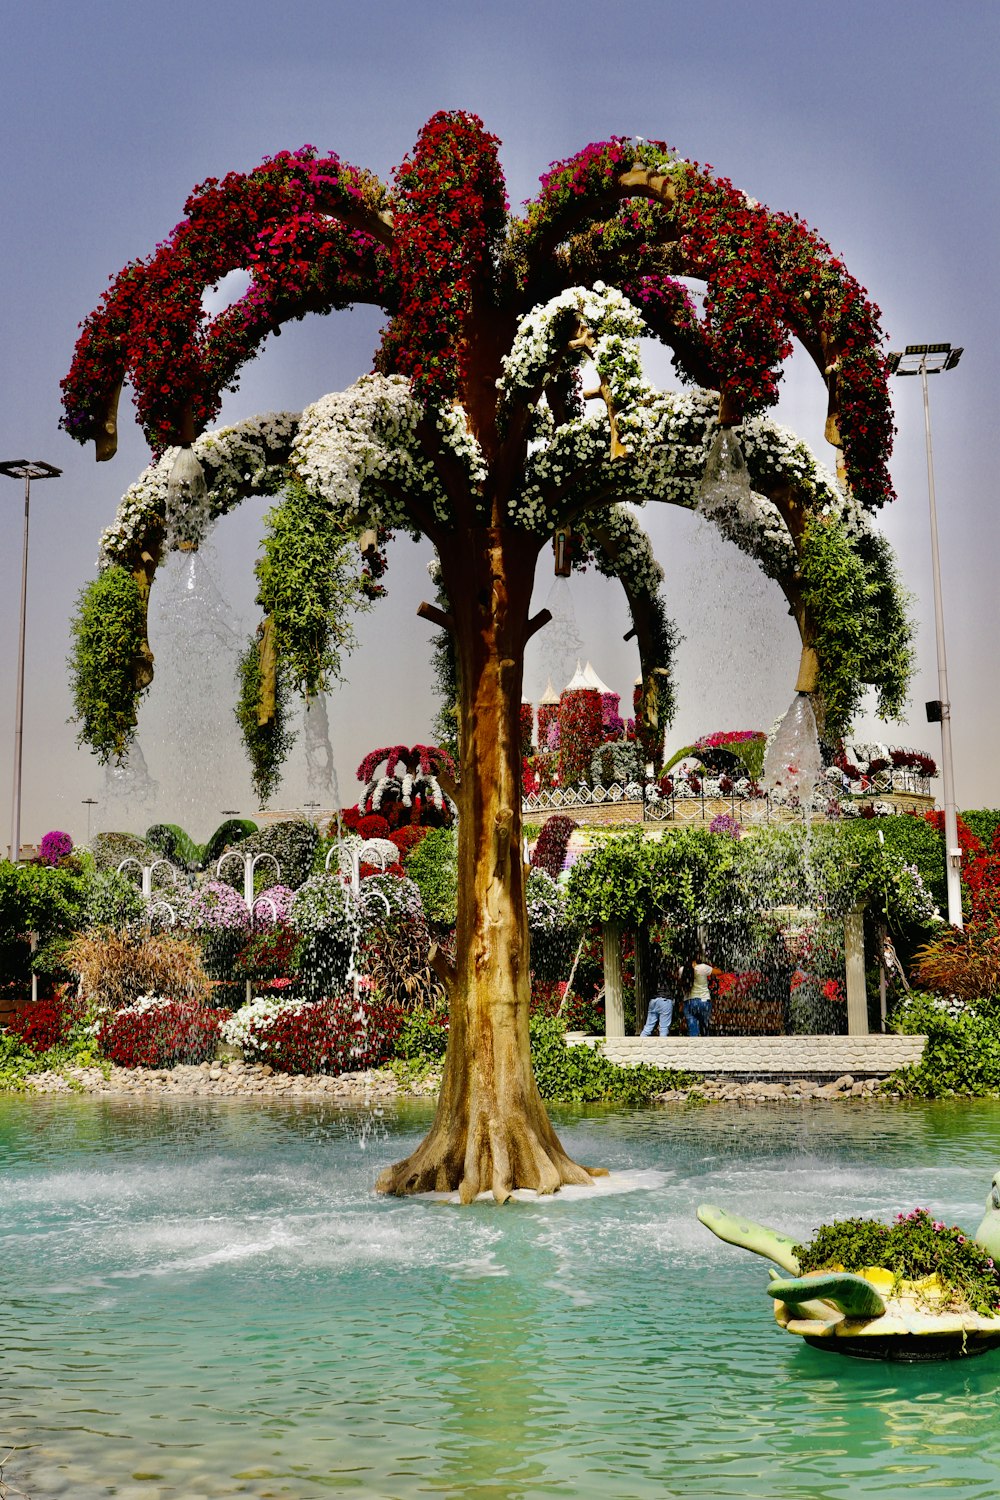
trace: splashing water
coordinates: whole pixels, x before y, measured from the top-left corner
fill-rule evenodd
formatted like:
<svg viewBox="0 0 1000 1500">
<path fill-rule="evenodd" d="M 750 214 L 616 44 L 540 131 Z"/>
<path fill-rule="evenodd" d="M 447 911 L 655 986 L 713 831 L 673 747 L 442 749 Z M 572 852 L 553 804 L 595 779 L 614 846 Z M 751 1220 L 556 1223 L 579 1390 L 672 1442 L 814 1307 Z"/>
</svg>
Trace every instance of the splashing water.
<svg viewBox="0 0 1000 1500">
<path fill-rule="evenodd" d="M 810 694 L 797 691 L 766 751 L 761 781 L 769 795 L 780 792 L 795 805 L 808 809 L 822 777 L 822 762 L 816 722 Z"/>
<path fill-rule="evenodd" d="M 526 654 L 533 664 L 532 681 L 537 677 L 538 685 L 534 698 L 540 697 L 547 679 L 551 679 L 557 693 L 561 691 L 573 675 L 577 659 L 583 653 L 584 643 L 576 616 L 570 578 L 555 577 L 544 605 L 551 612 L 552 620 L 533 640 Z"/>
</svg>

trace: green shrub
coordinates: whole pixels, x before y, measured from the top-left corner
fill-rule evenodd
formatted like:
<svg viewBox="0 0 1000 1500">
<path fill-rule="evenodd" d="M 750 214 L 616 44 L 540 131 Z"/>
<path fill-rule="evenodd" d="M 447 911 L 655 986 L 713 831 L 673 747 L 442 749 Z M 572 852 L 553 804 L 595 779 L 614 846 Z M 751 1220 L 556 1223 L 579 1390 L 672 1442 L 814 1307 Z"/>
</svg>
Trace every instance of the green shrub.
<svg viewBox="0 0 1000 1500">
<path fill-rule="evenodd" d="M 694 1081 L 691 1075 L 643 1064 L 626 1066 L 617 1065 L 586 1045 L 568 1047 L 565 1042 L 565 1024 L 560 1018 L 537 1015 L 530 1022 L 532 1059 L 537 1086 L 544 1099 L 572 1102 L 610 1102 L 631 1106 L 645 1104 L 666 1090 L 688 1086 Z"/>
<path fill-rule="evenodd" d="M 202 868 L 204 857 L 204 847 L 196 843 L 179 825 L 169 824 L 155 824 L 146 831 L 145 840 L 150 849 L 189 872 L 194 872 Z"/>
<path fill-rule="evenodd" d="M 405 858 L 405 872 L 418 886 L 427 920 L 437 926 L 451 927 L 456 920 L 457 884 L 457 843 L 455 829 L 430 829 L 418 845 L 413 848 Z"/>
<path fill-rule="evenodd" d="M 92 841 L 92 851 L 96 869 L 115 871 L 120 863 L 127 858 L 135 858 L 142 864 L 149 864 L 157 856 L 149 847 L 143 837 L 127 832 L 102 832 L 95 835 Z"/>
<path fill-rule="evenodd" d="M 221 823 L 204 846 L 203 859 L 203 868 L 213 870 L 217 861 L 227 849 L 241 843 L 248 837 L 258 832 L 258 825 L 250 819 L 233 818 Z"/>
<path fill-rule="evenodd" d="M 416 1009 L 405 1014 L 395 1044 L 395 1055 L 408 1063 L 437 1062 L 444 1057 L 449 1035 L 447 1014 L 443 1011 Z"/>
<path fill-rule="evenodd" d="M 1000 1021 L 995 1015 L 966 1008 L 930 995 L 915 992 L 894 1013 L 891 1020 L 893 1030 L 902 1034 L 926 1034 L 927 1042 L 922 1059 L 918 1064 L 897 1071 L 887 1080 L 886 1088 L 910 1097 L 935 1098 L 959 1095 L 982 1097 L 1000 1094 Z"/>
<path fill-rule="evenodd" d="M 987 851 L 991 848 L 995 833 L 1000 824 L 1000 809 L 980 809 L 976 810 L 963 811 L 960 815 L 968 828 L 980 841 Z"/>
</svg>

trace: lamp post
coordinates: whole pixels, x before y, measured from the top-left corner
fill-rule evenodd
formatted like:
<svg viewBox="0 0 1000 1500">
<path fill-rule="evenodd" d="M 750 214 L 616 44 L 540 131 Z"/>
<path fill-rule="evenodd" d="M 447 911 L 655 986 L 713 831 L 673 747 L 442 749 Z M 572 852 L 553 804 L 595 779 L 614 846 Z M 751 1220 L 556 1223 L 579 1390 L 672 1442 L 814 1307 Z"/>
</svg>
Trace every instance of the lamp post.
<svg viewBox="0 0 1000 1500">
<path fill-rule="evenodd" d="M 87 806 L 87 829 L 86 840 L 88 847 L 90 843 L 91 821 L 91 813 L 93 806 L 98 805 L 98 800 L 91 797 L 82 800 L 82 805 Z"/>
<path fill-rule="evenodd" d="M 18 864 L 20 853 L 20 835 L 24 670 L 30 495 L 31 481 L 59 477 L 63 471 L 43 461 L 21 460 L 0 462 L 0 472 L 8 477 L 24 480 L 25 493 L 17 674 L 16 681 L 15 729 L 12 808 L 11 861 Z"/>
<path fill-rule="evenodd" d="M 920 375 L 922 384 L 925 427 L 935 628 L 939 698 L 926 705 L 928 722 L 941 722 L 941 763 L 944 799 L 948 920 L 952 926 L 963 928 L 960 867 L 961 851 L 958 837 L 951 736 L 951 707 L 949 698 L 936 506 L 928 384 L 927 375 L 945 372 L 956 367 L 963 352 L 962 348 L 953 349 L 949 343 L 908 345 L 902 354 L 890 353 L 887 360 L 890 373 L 901 376 Z"/>
</svg>

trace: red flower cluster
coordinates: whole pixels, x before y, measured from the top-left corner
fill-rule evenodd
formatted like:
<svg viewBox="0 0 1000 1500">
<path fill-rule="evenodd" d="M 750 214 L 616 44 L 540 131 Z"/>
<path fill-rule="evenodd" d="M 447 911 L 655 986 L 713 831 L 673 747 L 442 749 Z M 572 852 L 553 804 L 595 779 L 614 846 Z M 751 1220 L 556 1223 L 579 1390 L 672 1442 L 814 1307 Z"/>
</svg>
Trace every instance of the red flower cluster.
<svg viewBox="0 0 1000 1500">
<path fill-rule="evenodd" d="M 232 1013 L 224 1009 L 209 1009 L 192 1002 L 171 1000 L 168 1004 L 142 1009 L 127 1008 L 116 1013 L 103 1024 L 99 1036 L 100 1050 L 107 1059 L 122 1067 L 166 1068 L 181 1063 L 197 1063 L 214 1058 L 219 1041 L 221 1025 Z"/>
<path fill-rule="evenodd" d="M 456 396 L 468 372 L 469 319 L 476 293 L 493 293 L 493 266 L 498 258 L 506 223 L 507 200 L 497 152 L 499 140 L 486 132 L 479 117 L 455 110 L 436 113 L 420 131 L 413 154 L 395 172 L 400 201 L 395 218 L 395 262 L 400 284 L 399 310 L 384 339 L 379 365 L 410 376 L 417 397 L 438 404 Z"/>
<path fill-rule="evenodd" d="M 32 1051 L 41 1054 L 67 1039 L 72 1026 L 82 1013 L 82 1006 L 71 996 L 61 993 L 25 1006 L 15 1012 L 7 1023 L 7 1029 Z"/>
<path fill-rule="evenodd" d="M 932 756 L 920 751 L 905 749 L 890 749 L 891 762 L 894 768 L 905 769 L 910 769 L 927 778 L 934 778 L 938 773 L 937 763 Z"/>
<path fill-rule="evenodd" d="M 209 179 L 195 190 L 185 205 L 186 217 L 148 259 L 133 262 L 121 271 L 83 326 L 69 374 L 62 383 L 65 429 L 80 442 L 99 436 L 122 378 L 132 382 L 139 416 L 151 445 L 157 450 L 177 439 L 183 410 L 190 408 L 199 431 L 219 410 L 221 390 L 234 383 L 237 370 L 284 319 L 364 300 L 391 306 L 394 296 L 391 267 L 387 254 L 369 234 L 349 223 L 355 215 L 363 225 L 380 195 L 374 180 L 331 155 L 321 158 L 309 145 L 294 153 L 281 152 L 248 174 L 230 173 L 223 180 Z M 207 319 L 200 304 L 203 290 L 240 266 L 250 269 L 254 282 L 245 297 L 214 320 Z"/>
<path fill-rule="evenodd" d="M 603 707 L 600 691 L 587 688 L 562 693 L 559 706 L 559 727 L 562 782 L 565 786 L 581 781 L 589 781 L 591 758 L 603 740 Z"/>
<path fill-rule="evenodd" d="M 545 821 L 531 855 L 531 867 L 543 870 L 555 880 L 561 873 L 572 832 L 580 825 L 566 814 L 556 814 Z"/>
</svg>

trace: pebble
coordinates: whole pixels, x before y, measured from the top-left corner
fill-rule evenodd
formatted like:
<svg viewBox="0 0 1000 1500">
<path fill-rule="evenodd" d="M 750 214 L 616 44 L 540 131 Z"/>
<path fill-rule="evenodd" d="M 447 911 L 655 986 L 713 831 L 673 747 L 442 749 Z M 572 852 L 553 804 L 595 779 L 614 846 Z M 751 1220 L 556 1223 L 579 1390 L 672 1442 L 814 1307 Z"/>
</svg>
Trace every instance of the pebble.
<svg viewBox="0 0 1000 1500">
<path fill-rule="evenodd" d="M 382 1069 L 336 1075 L 292 1075 L 276 1072 L 270 1065 L 231 1061 L 221 1064 L 179 1065 L 171 1069 L 123 1068 L 112 1066 L 107 1079 L 100 1068 L 68 1068 L 63 1073 L 45 1072 L 31 1076 L 31 1091 L 42 1094 L 90 1093 L 98 1095 L 141 1098 L 188 1097 L 242 1098 L 321 1098 L 360 1101 L 401 1097 L 435 1097 L 441 1083 L 439 1070 L 407 1087 L 400 1087 L 391 1071 Z M 693 1098 L 709 1102 L 734 1102 L 752 1104 L 894 1097 L 879 1078 L 855 1079 L 851 1074 L 823 1083 L 805 1077 L 787 1082 L 707 1077 L 685 1088 L 669 1090 L 656 1097 L 659 1103 L 677 1102 Z"/>
<path fill-rule="evenodd" d="M 291 1075 L 277 1072 L 269 1065 L 238 1062 L 222 1064 L 180 1065 L 170 1069 L 123 1068 L 112 1066 L 106 1078 L 101 1068 L 67 1068 L 62 1073 L 44 1072 L 31 1076 L 31 1091 L 42 1094 L 64 1094 L 84 1092 L 95 1095 L 158 1098 L 169 1097 L 317 1097 L 358 1100 L 366 1100 L 408 1096 L 426 1097 L 437 1093 L 441 1075 L 433 1074 L 414 1088 L 400 1088 L 392 1072 L 382 1069 L 336 1075 Z"/>
<path fill-rule="evenodd" d="M 884 1080 L 879 1078 L 856 1079 L 851 1075 L 844 1075 L 834 1080 L 823 1083 L 808 1079 L 799 1079 L 786 1082 L 755 1080 L 746 1081 L 723 1077 L 707 1077 L 686 1088 L 668 1090 L 657 1097 L 657 1102 L 664 1103 L 698 1099 L 710 1102 L 735 1102 L 749 1104 L 785 1102 L 803 1102 L 874 1098 L 890 1099 L 898 1097 L 886 1089 Z"/>
</svg>

